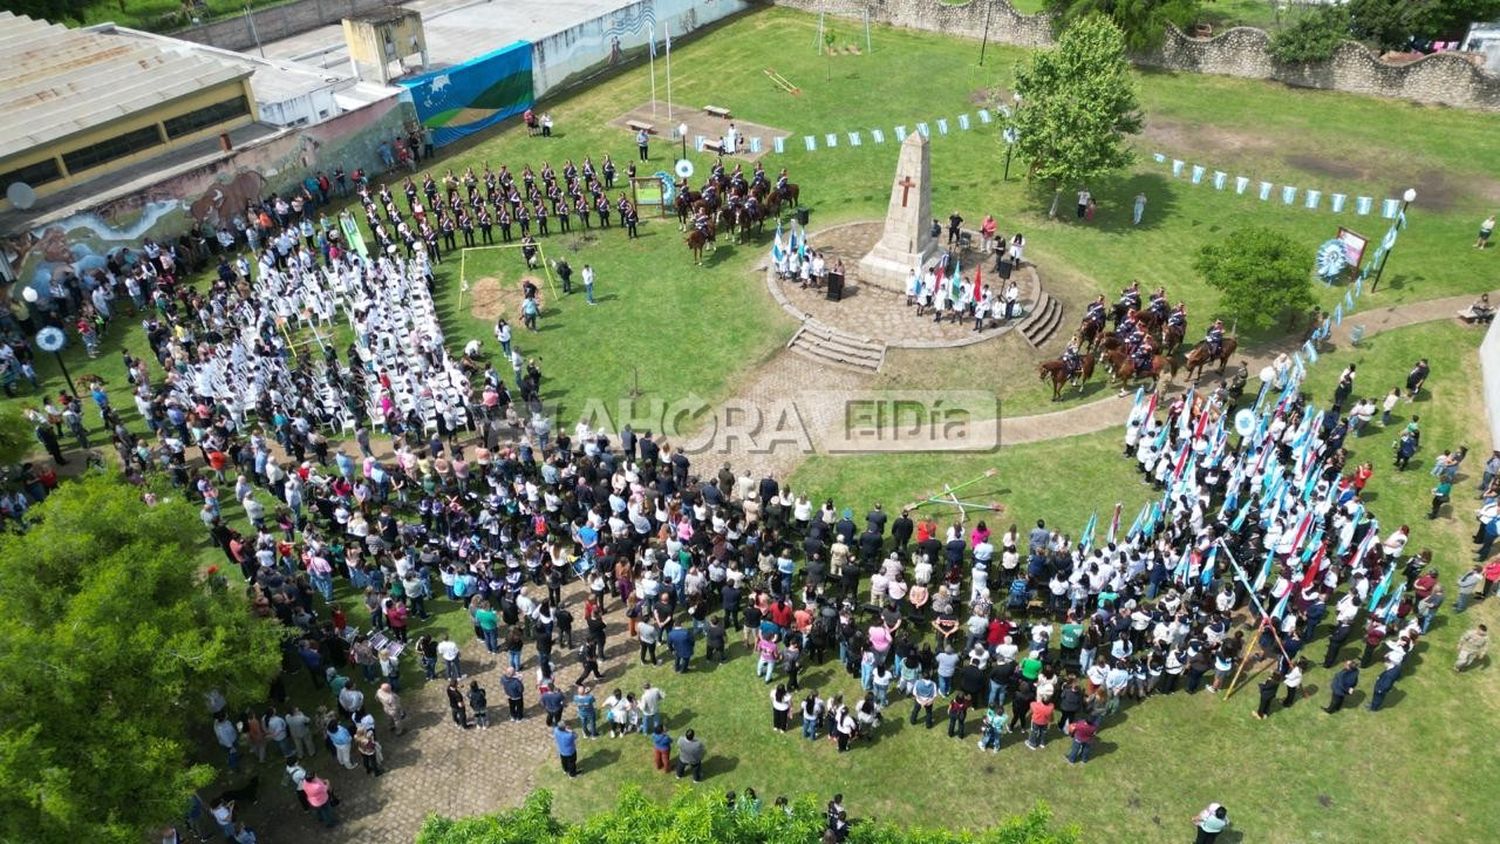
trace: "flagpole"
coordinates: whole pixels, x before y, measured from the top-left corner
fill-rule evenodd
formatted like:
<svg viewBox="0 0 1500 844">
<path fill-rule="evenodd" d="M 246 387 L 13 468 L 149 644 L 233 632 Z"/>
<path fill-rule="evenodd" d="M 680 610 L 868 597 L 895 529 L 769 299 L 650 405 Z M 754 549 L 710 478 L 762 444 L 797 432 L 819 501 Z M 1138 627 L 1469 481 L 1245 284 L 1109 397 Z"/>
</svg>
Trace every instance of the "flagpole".
<svg viewBox="0 0 1500 844">
<path fill-rule="evenodd" d="M 668 21 L 664 25 L 666 60 L 666 93 L 667 119 L 669 122 L 672 118 L 672 92 L 671 53 L 670 24 Z"/>
<path fill-rule="evenodd" d="M 656 46 L 654 28 L 654 22 L 651 27 L 650 38 L 649 59 L 651 79 L 651 90 L 652 110 L 653 118 L 655 118 L 657 113 L 657 98 L 656 79 L 654 69 L 654 60 L 656 52 Z"/>
</svg>

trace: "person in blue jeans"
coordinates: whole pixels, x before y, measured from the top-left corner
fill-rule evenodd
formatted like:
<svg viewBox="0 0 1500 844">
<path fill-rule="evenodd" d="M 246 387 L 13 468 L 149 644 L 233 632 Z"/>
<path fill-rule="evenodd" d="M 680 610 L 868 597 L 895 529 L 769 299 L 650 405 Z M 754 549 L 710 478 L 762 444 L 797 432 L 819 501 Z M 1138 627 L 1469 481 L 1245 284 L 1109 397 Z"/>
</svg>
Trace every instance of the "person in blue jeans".
<svg viewBox="0 0 1500 844">
<path fill-rule="evenodd" d="M 1069 729 L 1072 739 L 1072 745 L 1067 756 L 1068 765 L 1085 763 L 1088 759 L 1097 734 L 1098 724 L 1093 720 L 1079 720 L 1071 723 Z"/>
<path fill-rule="evenodd" d="M 802 723 L 802 734 L 805 739 L 812 740 L 817 739 L 817 729 L 821 716 L 822 705 L 817 695 L 814 691 L 806 697 L 801 705 Z"/>
<path fill-rule="evenodd" d="M 925 676 L 920 676 L 913 685 L 913 707 L 910 719 L 912 726 L 917 723 L 919 715 L 925 712 L 925 725 L 930 730 L 933 725 L 933 704 L 938 694 L 937 684 Z"/>
<path fill-rule="evenodd" d="M 573 699 L 573 703 L 579 717 L 582 732 L 587 737 L 593 739 L 598 737 L 596 700 L 591 686 L 580 684 Z"/>
</svg>

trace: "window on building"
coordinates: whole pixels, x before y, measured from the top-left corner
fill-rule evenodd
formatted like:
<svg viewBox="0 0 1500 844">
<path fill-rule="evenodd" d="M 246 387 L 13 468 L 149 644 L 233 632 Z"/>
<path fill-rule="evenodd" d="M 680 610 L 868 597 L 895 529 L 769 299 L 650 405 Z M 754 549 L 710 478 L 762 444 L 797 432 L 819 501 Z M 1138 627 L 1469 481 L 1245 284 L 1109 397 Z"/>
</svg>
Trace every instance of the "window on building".
<svg viewBox="0 0 1500 844">
<path fill-rule="evenodd" d="M 49 158 L 43 161 L 5 172 L 0 173 L 0 191 L 6 190 L 11 184 L 19 182 L 35 187 L 63 178 L 55 158 Z"/>
<path fill-rule="evenodd" d="M 152 125 L 113 137 L 96 144 L 64 154 L 63 159 L 69 171 L 75 174 L 93 167 L 128 156 L 161 144 L 162 139 L 156 126 Z"/>
<path fill-rule="evenodd" d="M 245 96 L 241 95 L 231 99 L 210 105 L 167 120 L 163 123 L 169 139 L 176 139 L 251 113 Z"/>
</svg>

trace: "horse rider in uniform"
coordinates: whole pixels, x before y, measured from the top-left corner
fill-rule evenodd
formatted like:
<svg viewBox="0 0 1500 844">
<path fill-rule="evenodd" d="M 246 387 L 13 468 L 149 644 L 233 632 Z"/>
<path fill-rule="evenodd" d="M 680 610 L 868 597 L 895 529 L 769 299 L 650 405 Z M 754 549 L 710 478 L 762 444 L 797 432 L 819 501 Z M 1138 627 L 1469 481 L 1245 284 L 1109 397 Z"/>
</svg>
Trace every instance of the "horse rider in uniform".
<svg viewBox="0 0 1500 844">
<path fill-rule="evenodd" d="M 780 171 L 777 180 L 775 189 L 778 195 L 784 200 L 789 200 L 789 184 L 787 170 L 783 167 Z"/>
<path fill-rule="evenodd" d="M 1205 336 L 1205 341 L 1208 345 L 1210 351 L 1211 357 L 1218 357 L 1222 352 L 1224 336 L 1224 327 L 1221 320 L 1217 319 L 1208 329 Z"/>
<path fill-rule="evenodd" d="M 1133 363 L 1137 373 L 1151 373 L 1155 349 L 1150 336 L 1142 333 L 1140 338 L 1140 342 L 1133 354 Z"/>
<path fill-rule="evenodd" d="M 1164 321 L 1168 314 L 1170 307 L 1163 289 L 1159 289 L 1151 294 L 1149 303 L 1147 309 L 1156 319 L 1159 323 Z"/>
<path fill-rule="evenodd" d="M 1082 357 L 1079 350 L 1080 342 L 1078 336 L 1074 334 L 1062 354 L 1065 379 L 1070 380 L 1082 370 Z"/>
<path fill-rule="evenodd" d="M 1174 328 L 1180 331 L 1185 332 L 1187 325 L 1187 316 L 1185 303 L 1179 302 L 1166 319 L 1166 326 L 1170 329 Z"/>
<path fill-rule="evenodd" d="M 1107 309 L 1104 296 L 1100 294 L 1097 299 L 1089 304 L 1084 319 L 1084 324 L 1092 324 L 1098 329 L 1103 329 L 1106 319 Z"/>
</svg>

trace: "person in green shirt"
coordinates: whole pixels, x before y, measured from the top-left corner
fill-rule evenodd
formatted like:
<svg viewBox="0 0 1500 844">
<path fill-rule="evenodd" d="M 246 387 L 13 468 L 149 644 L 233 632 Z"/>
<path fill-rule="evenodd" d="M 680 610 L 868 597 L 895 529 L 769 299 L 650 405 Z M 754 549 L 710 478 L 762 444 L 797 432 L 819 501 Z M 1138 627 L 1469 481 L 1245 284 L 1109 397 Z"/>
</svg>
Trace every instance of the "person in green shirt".
<svg viewBox="0 0 1500 844">
<path fill-rule="evenodd" d="M 1447 504 L 1450 498 L 1452 486 L 1452 481 L 1443 476 L 1432 490 L 1431 508 L 1428 519 L 1436 519 L 1443 506 Z"/>
<path fill-rule="evenodd" d="M 1195 844 L 1213 844 L 1221 832 L 1228 827 L 1227 810 L 1223 805 L 1212 803 L 1194 819 L 1197 832 L 1195 839 Z"/>
<path fill-rule="evenodd" d="M 498 653 L 499 648 L 498 639 L 498 615 L 491 607 L 488 601 L 480 601 L 475 606 L 473 617 L 476 627 L 484 641 L 488 652 L 492 654 Z"/>
<path fill-rule="evenodd" d="M 1043 666 L 1043 662 L 1038 656 L 1036 652 L 1030 652 L 1020 663 L 1020 671 L 1023 677 L 1028 680 L 1034 682 L 1037 680 Z"/>
</svg>

